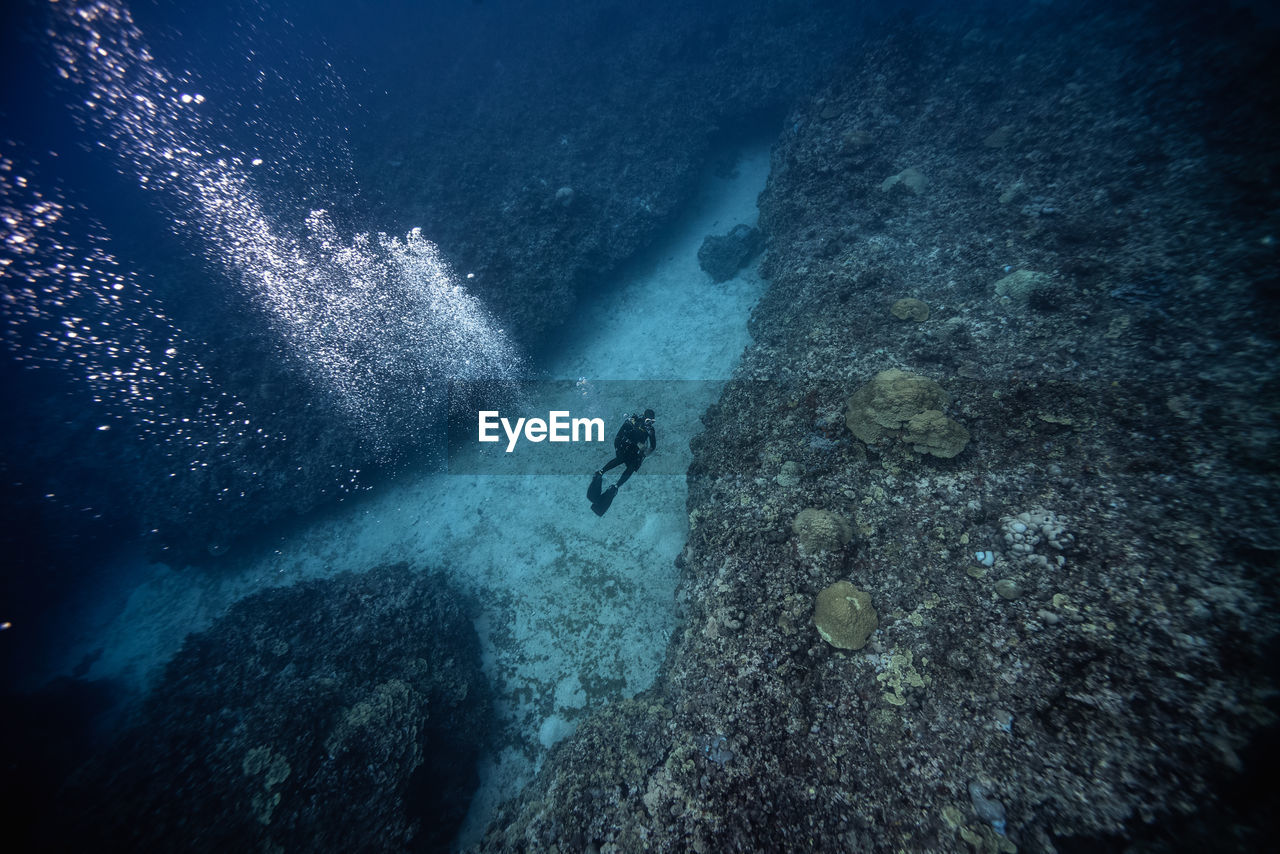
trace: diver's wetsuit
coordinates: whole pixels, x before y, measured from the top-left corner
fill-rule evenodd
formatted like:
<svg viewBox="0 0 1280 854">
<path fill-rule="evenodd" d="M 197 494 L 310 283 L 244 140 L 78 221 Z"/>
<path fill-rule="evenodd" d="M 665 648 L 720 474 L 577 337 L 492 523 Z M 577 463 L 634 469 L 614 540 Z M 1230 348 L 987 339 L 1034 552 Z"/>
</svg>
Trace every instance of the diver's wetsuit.
<svg viewBox="0 0 1280 854">
<path fill-rule="evenodd" d="M 626 469 L 617 482 L 617 487 L 623 485 L 640 466 L 643 460 L 642 446 L 647 442 L 649 452 L 656 450 L 656 436 L 651 418 L 647 420 L 642 415 L 632 415 L 624 423 L 615 437 L 615 448 L 616 456 L 599 471 L 603 473 L 625 463 Z"/>
</svg>

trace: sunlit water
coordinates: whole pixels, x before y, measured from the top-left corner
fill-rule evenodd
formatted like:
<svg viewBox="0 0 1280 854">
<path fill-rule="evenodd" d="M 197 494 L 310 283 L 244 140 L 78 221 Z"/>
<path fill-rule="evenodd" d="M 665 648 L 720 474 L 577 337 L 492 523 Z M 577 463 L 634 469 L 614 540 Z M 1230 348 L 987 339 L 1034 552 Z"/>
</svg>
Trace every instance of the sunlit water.
<svg viewBox="0 0 1280 854">
<path fill-rule="evenodd" d="M 416 230 L 401 238 L 375 232 L 340 235 L 324 209 L 304 210 L 301 199 L 279 197 L 281 184 L 254 175 L 273 166 L 253 151 L 236 150 L 237 130 L 211 118 L 215 107 L 190 78 L 159 66 L 125 6 L 101 0 L 82 4 L 55 3 L 52 7 L 58 72 L 82 95 L 73 109 L 99 145 L 111 151 L 121 171 L 155 192 L 175 231 L 235 280 L 281 342 L 279 349 L 340 405 L 341 412 L 384 443 L 388 411 L 403 419 L 426 417 L 444 398 L 447 380 L 513 379 L 520 367 L 520 356 L 483 306 L 460 285 L 433 244 Z M 68 208 L 57 187 L 35 187 L 26 164 L 0 158 L 6 334 L 17 359 L 52 364 L 85 380 L 106 417 L 141 425 L 144 434 L 167 443 L 193 436 L 194 449 L 215 447 L 258 430 L 241 403 L 212 385 L 194 348 L 133 274 L 99 246 L 102 234 L 70 235 L 63 227 Z M 299 144 L 290 159 L 315 158 Z M 273 212 L 301 210 L 293 222 Z M 298 172 L 293 162 L 279 168 Z"/>
<path fill-rule="evenodd" d="M 541 370 L 553 377 L 623 380 L 698 380 L 651 393 L 658 399 L 608 401 L 610 437 L 626 407 L 659 409 L 660 456 L 629 483 L 606 518 L 596 519 L 585 502 L 586 475 L 439 475 L 397 481 L 260 549 L 233 551 L 209 574 L 132 559 L 103 573 L 122 582 L 94 592 L 59 625 L 41 676 L 57 676 L 88 660 L 88 677 L 116 679 L 142 692 L 189 632 L 207 628 L 230 603 L 263 588 L 404 559 L 417 569 L 440 568 L 482 605 L 476 626 L 505 734 L 484 762 L 483 783 L 467 832 L 474 839 L 498 801 L 519 791 L 554 743 L 568 735 L 592 706 L 651 686 L 677 621 L 675 560 L 687 538 L 685 471 L 698 421 L 746 344 L 745 317 L 764 287 L 753 269 L 713 288 L 696 264 L 701 237 L 756 219 L 755 200 L 767 175 L 768 151 L 761 146 L 746 153 L 734 178 L 710 179 L 684 221 L 628 275 L 584 305 Z M 483 305 L 461 287 L 433 244 L 416 230 L 401 239 L 372 231 L 343 236 L 322 207 L 278 195 L 287 183 L 258 179 L 273 163 L 256 152 L 236 150 L 233 130 L 211 117 L 214 105 L 191 76 L 160 68 L 124 6 L 102 1 L 55 7 L 58 70 L 85 96 L 76 108 L 86 128 L 170 215 L 171 226 L 235 281 L 279 341 L 279 351 L 340 405 L 339 413 L 385 444 L 396 441 L 385 413 L 395 406 L 398 418 L 430 417 L 450 381 L 511 380 L 527 366 Z M 100 229 L 80 210 L 73 228 L 58 188 L 36 189 L 20 163 L 0 161 L 5 233 L 3 264 L 6 332 L 14 356 L 78 378 L 102 414 L 102 427 L 134 428 L 147 441 L 183 445 L 182 464 L 196 468 L 250 435 L 266 449 L 289 438 L 263 433 L 246 406 L 212 380 L 200 363 L 203 346 L 177 328 L 142 282 L 101 247 Z M 278 212 L 303 210 L 296 222 Z"/>
</svg>

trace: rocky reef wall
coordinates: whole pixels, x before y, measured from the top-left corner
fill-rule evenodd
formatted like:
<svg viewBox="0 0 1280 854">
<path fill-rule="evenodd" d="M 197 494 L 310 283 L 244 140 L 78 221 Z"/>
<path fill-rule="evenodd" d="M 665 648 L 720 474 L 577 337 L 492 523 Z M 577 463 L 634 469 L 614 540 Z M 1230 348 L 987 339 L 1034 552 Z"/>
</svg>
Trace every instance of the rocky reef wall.
<svg viewBox="0 0 1280 854">
<path fill-rule="evenodd" d="M 468 605 L 438 576 L 397 565 L 259 593 L 240 601 L 206 631 L 190 635 L 127 728 L 72 775 L 60 794 L 54 814 L 37 832 L 38 845 L 54 850 L 83 849 L 177 851 L 321 850 L 446 851 L 463 821 L 478 782 L 477 760 L 491 733 L 492 700 L 480 666 L 480 650 Z"/>
<path fill-rule="evenodd" d="M 537 784 L 498 819 L 485 850 L 1059 851 L 1085 844 L 1110 850 L 1250 850 L 1267 845 L 1276 805 L 1255 750 L 1275 720 L 1277 497 L 1274 302 L 1265 278 L 1275 252 L 1264 221 L 1275 208 L 1274 154 L 1240 136 L 1247 114 L 1257 140 L 1274 133 L 1275 114 L 1258 116 L 1268 39 L 1239 20 L 1190 10 L 1088 8 L 1033 12 L 1022 20 L 922 20 L 884 30 L 789 117 L 761 208 L 771 288 L 752 316 L 753 345 L 706 422 L 689 475 L 690 542 L 681 558 L 683 631 L 673 639 L 662 678 L 648 694 L 599 712 L 554 752 Z M 813 625 L 818 593 L 843 580 L 869 595 L 879 623 L 862 649 L 837 649 Z M 936 455 L 910 436 L 922 411 L 961 424 L 969 439 L 954 455 Z M 857 391 L 890 369 L 928 379 L 930 395 L 875 398 Z M 850 536 L 818 537 L 797 520 L 805 510 L 838 516 Z M 849 412 L 882 425 L 863 442 L 848 429 Z"/>
</svg>

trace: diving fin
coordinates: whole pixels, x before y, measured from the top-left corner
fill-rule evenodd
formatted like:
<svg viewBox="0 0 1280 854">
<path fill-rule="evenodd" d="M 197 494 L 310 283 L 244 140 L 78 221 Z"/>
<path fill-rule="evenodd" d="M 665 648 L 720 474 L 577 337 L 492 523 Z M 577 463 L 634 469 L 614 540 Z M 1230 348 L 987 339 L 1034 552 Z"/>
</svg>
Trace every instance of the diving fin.
<svg viewBox="0 0 1280 854">
<path fill-rule="evenodd" d="M 599 495 L 597 499 L 592 502 L 591 509 L 598 516 L 602 517 L 608 510 L 611 504 L 618 492 L 618 488 L 615 484 Z"/>
<path fill-rule="evenodd" d="M 587 492 L 587 499 L 593 504 L 599 501 L 601 496 L 601 491 L 602 473 L 598 472 L 593 476 Z"/>
</svg>

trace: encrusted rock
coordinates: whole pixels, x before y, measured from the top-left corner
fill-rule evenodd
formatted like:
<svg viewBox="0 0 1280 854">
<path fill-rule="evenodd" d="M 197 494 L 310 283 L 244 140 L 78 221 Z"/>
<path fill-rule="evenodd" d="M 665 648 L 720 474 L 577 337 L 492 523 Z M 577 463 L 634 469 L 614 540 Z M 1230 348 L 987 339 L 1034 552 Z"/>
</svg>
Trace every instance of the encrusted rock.
<svg viewBox="0 0 1280 854">
<path fill-rule="evenodd" d="M 984 147 L 991 148 L 999 148 L 1003 147 L 1009 142 L 1013 132 L 1012 126 L 1004 125 L 993 131 L 984 138 L 983 143 Z"/>
<path fill-rule="evenodd" d="M 782 464 L 779 474 L 775 478 L 775 482 L 784 487 L 790 487 L 798 485 L 801 481 L 803 473 L 802 467 L 797 463 L 793 461 L 787 461 Z"/>
<path fill-rule="evenodd" d="M 1017 304 L 1024 305 L 1028 303 L 1035 292 L 1050 289 L 1053 285 L 1053 280 L 1046 274 L 1029 270 L 1017 270 L 995 282 L 994 289 L 996 295 Z"/>
<path fill-rule="evenodd" d="M 384 738 L 402 729 L 408 730 L 416 714 L 421 714 L 423 702 L 404 681 L 393 679 L 376 686 L 370 694 L 344 712 L 326 739 L 324 746 L 329 757 L 336 757 L 356 746 L 363 747 L 366 741 Z M 417 765 L 421 760 L 421 747 L 410 739 L 403 748 L 413 757 L 412 764 Z"/>
<path fill-rule="evenodd" d="M 280 804 L 281 792 L 272 790 L 288 778 L 292 769 L 284 757 L 273 753 L 268 747 L 262 746 L 248 750 L 242 763 L 242 770 L 247 777 L 256 778 L 261 789 L 254 792 L 250 799 L 251 809 L 256 819 L 263 825 L 270 825 L 275 808 Z"/>
<path fill-rule="evenodd" d="M 1037 546 L 1043 543 L 1056 551 L 1061 551 L 1074 542 L 1074 536 L 1066 529 L 1066 521 L 1051 511 L 1039 507 L 1016 515 L 1001 517 L 1001 528 L 1008 553 L 1016 557 L 1029 557 L 1035 554 Z M 1052 562 L 1059 566 L 1065 562 L 1061 555 L 1056 555 Z M 1050 563 L 1047 558 L 1038 562 L 1046 564 Z"/>
<path fill-rule="evenodd" d="M 460 827 L 477 780 L 475 765 L 489 726 L 489 706 L 478 641 L 462 601 L 442 577 L 413 571 L 403 564 L 261 591 L 237 602 L 207 630 L 191 634 L 168 665 L 132 725 L 81 769 L 67 797 L 79 812 L 63 822 L 57 850 L 85 850 L 93 843 L 111 850 L 171 850 L 175 839 L 199 841 L 183 850 L 444 850 Z M 292 647 L 296 654 L 285 662 L 274 650 Z"/>
<path fill-rule="evenodd" d="M 904 190 L 917 195 L 923 192 L 927 186 L 927 179 L 921 171 L 914 167 L 909 167 L 884 180 L 879 188 L 884 192 L 889 192 L 895 189 Z"/>
<path fill-rule="evenodd" d="M 714 281 L 721 282 L 730 279 L 756 255 L 763 249 L 763 237 L 758 229 L 742 224 L 733 227 L 727 235 L 710 235 L 705 238 L 698 252 L 698 258 L 701 268 L 711 276 Z"/>
<path fill-rule="evenodd" d="M 980 819 L 991 824 L 998 833 L 1003 834 L 1006 826 L 1006 810 L 1001 802 L 993 798 L 990 787 L 980 781 L 971 781 L 967 787 L 975 813 Z"/>
<path fill-rule="evenodd" d="M 871 634 L 878 626 L 878 617 L 868 593 L 857 589 L 849 581 L 839 581 L 820 592 L 815 600 L 814 623 L 820 635 L 830 644 L 841 649 L 857 650 L 865 646 Z"/>
<path fill-rule="evenodd" d="M 996 593 L 1002 598 L 1008 600 L 1012 600 L 1021 596 L 1023 591 L 1021 585 L 1015 580 L 1006 578 L 996 582 L 995 587 Z"/>
<path fill-rule="evenodd" d="M 920 300 L 912 298 L 903 298 L 896 301 L 891 308 L 891 313 L 896 317 L 902 320 L 922 321 L 927 320 L 930 314 L 928 305 Z"/>
</svg>

